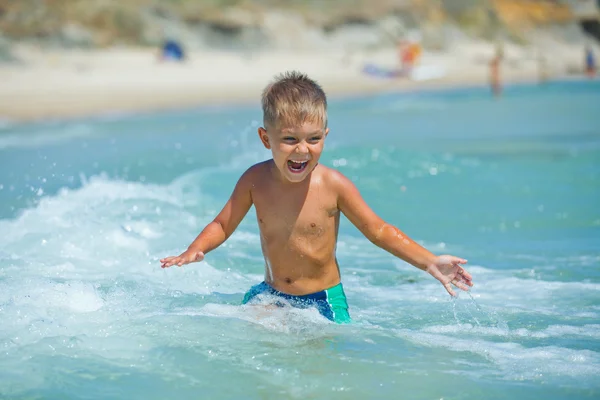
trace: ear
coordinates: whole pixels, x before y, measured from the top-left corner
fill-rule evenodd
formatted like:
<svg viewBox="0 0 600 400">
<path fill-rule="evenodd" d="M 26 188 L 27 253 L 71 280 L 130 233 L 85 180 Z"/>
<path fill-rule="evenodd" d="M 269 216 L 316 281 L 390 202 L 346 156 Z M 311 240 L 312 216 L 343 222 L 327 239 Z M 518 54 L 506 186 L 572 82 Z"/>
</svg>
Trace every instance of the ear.
<svg viewBox="0 0 600 400">
<path fill-rule="evenodd" d="M 271 145 L 270 144 L 268 135 L 266 129 L 262 128 L 264 127 L 259 127 L 258 130 L 258 134 L 260 139 L 262 143 L 266 149 L 271 149 Z"/>
<path fill-rule="evenodd" d="M 324 137 L 328 137 L 327 136 L 329 132 L 329 128 L 326 128 L 324 132 Z"/>
</svg>

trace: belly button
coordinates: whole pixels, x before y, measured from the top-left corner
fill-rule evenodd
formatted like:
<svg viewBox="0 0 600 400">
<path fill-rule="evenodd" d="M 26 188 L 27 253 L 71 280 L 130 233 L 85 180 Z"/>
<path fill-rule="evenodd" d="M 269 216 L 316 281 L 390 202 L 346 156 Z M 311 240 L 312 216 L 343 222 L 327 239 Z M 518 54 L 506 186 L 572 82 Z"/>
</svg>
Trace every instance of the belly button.
<svg viewBox="0 0 600 400">
<path fill-rule="evenodd" d="M 314 227 L 312 228 L 316 227 L 316 224 L 315 223 L 311 223 L 311 227 Z"/>
<path fill-rule="evenodd" d="M 285 278 L 285 282 L 288 284 L 291 284 L 292 282 L 293 281 L 289 278 Z"/>
<path fill-rule="evenodd" d="M 263 219 L 261 218 L 259 218 L 259 222 L 262 223 L 263 223 Z"/>
</svg>

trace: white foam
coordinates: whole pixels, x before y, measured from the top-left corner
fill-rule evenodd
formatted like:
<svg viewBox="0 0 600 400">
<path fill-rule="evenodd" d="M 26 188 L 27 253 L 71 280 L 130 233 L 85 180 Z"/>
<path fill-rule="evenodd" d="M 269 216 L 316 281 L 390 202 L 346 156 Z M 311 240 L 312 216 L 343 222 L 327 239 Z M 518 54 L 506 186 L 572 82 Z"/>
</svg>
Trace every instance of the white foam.
<svg viewBox="0 0 600 400">
<path fill-rule="evenodd" d="M 514 307 L 515 312 L 526 309 L 553 314 L 564 312 L 566 316 L 571 310 L 556 309 L 557 302 L 568 301 L 571 297 L 590 296 L 595 296 L 600 289 L 600 284 L 588 282 L 576 282 L 547 281 L 536 279 L 519 278 L 511 275 L 525 270 L 515 270 L 509 273 L 503 271 L 500 277 L 496 271 L 472 264 L 468 269 L 474 277 L 475 286 L 470 291 L 473 297 L 479 301 L 494 305 L 503 305 L 509 308 Z M 397 301 L 401 300 L 420 301 L 425 300 L 444 301 L 448 300 L 448 296 L 440 283 L 428 274 L 412 266 L 402 262 L 395 262 L 397 270 L 413 276 L 419 285 L 404 284 L 394 287 L 382 287 L 375 291 L 371 291 L 369 287 L 362 282 L 357 282 L 357 287 L 352 289 L 369 298 L 379 301 Z M 373 270 L 359 268 L 355 271 L 368 272 L 378 272 Z M 459 290 L 455 290 L 460 297 L 467 295 Z M 355 279 L 347 274 L 344 279 Z"/>
<path fill-rule="evenodd" d="M 162 233 L 156 229 L 156 226 L 145 221 L 129 221 L 120 227 L 125 231 L 130 234 L 134 234 L 145 239 L 154 239 L 162 237 Z"/>
<path fill-rule="evenodd" d="M 475 338 L 448 337 L 443 335 L 424 333 L 417 333 L 411 330 L 396 330 L 397 335 L 407 340 L 424 345 L 435 347 L 442 347 L 453 351 L 474 353 L 483 357 L 501 369 L 503 379 L 530 379 L 537 380 L 549 376 L 565 376 L 581 378 L 591 378 L 600 374 L 600 354 L 590 350 L 577 350 L 553 346 L 534 347 L 532 348 L 509 342 L 493 342 Z"/>
<path fill-rule="evenodd" d="M 257 324 L 271 331 L 289 334 L 296 334 L 304 332 L 313 332 L 312 335 L 321 330 L 320 326 L 329 325 L 331 322 L 319 314 L 315 308 L 300 309 L 291 307 L 279 307 L 266 304 L 236 306 L 208 303 L 199 310 L 193 312 L 194 315 L 212 316 L 222 318 L 234 318 Z"/>
<path fill-rule="evenodd" d="M 510 329 L 495 327 L 479 326 L 468 323 L 469 324 L 443 325 L 429 326 L 422 329 L 421 332 L 444 334 L 466 334 L 480 336 L 497 337 L 512 338 L 510 337 L 521 338 L 560 338 L 564 337 L 579 338 L 600 339 L 600 325 L 596 324 L 589 324 L 581 326 L 561 325 L 552 325 L 542 330 L 535 330 L 522 328 L 508 330 Z"/>
<path fill-rule="evenodd" d="M 28 234 L 56 235 L 56 228 L 82 228 L 82 225 L 94 225 L 99 222 L 122 225 L 118 222 L 130 223 L 128 219 L 135 218 L 136 214 L 156 214 L 156 207 L 160 205 L 177 207 L 181 205 L 176 197 L 163 187 L 156 185 L 147 185 L 117 180 L 110 180 L 104 176 L 96 176 L 90 178 L 80 189 L 74 190 L 61 189 L 56 196 L 43 196 L 35 207 L 24 210 L 15 220 L 0 220 L 0 229 L 8 233 L 5 239 L 12 242 L 20 240 Z M 146 229 L 150 229 L 150 225 L 146 225 Z"/>
<path fill-rule="evenodd" d="M 35 284 L 24 285 L 21 289 L 27 289 L 18 293 L 13 293 L 10 298 L 10 303 L 15 307 L 26 307 L 37 310 L 48 310 L 57 308 L 61 308 L 78 313 L 96 311 L 102 307 L 103 303 L 93 286 L 89 284 L 81 282 L 59 283 L 52 283 L 46 284 L 38 280 Z"/>
</svg>

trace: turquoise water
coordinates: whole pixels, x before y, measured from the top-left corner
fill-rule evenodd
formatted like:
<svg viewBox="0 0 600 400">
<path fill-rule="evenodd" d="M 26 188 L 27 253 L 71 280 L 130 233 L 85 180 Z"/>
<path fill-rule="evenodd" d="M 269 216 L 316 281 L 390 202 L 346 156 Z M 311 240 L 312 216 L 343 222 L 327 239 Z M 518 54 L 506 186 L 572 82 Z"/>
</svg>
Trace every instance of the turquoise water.
<svg viewBox="0 0 600 400">
<path fill-rule="evenodd" d="M 0 398 L 91 399 L 169 398 L 244 399 L 296 398 L 301 399 L 566 399 L 599 398 L 600 389 L 600 83 L 564 82 L 538 86 L 512 86 L 501 99 L 492 99 L 486 89 L 383 95 L 353 99 L 331 99 L 330 131 L 322 161 L 351 177 L 377 213 L 435 252 L 466 257 L 476 286 L 453 301 L 432 278 L 370 244 L 347 220 L 342 221 L 338 251 L 343 280 L 355 323 L 344 327 L 329 323 L 312 310 L 279 309 L 266 312 L 238 306 L 246 289 L 262 279 L 263 264 L 253 211 L 232 237 L 201 264 L 162 270 L 157 259 L 182 251 L 225 202 L 238 176 L 252 163 L 269 157 L 255 134 L 261 115 L 256 107 L 207 108 L 137 116 L 115 115 L 76 121 L 1 126 L 0 133 Z"/>
</svg>

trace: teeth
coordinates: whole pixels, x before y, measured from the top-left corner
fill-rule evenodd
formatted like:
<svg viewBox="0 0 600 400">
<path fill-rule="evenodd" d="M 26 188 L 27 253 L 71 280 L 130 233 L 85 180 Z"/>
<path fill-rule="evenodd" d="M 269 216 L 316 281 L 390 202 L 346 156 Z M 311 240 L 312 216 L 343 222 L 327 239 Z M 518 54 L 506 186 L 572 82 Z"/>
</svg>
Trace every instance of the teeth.
<svg viewBox="0 0 600 400">
<path fill-rule="evenodd" d="M 289 167 L 293 169 L 294 170 L 301 170 L 304 168 L 308 161 L 300 161 L 288 160 Z"/>
</svg>

